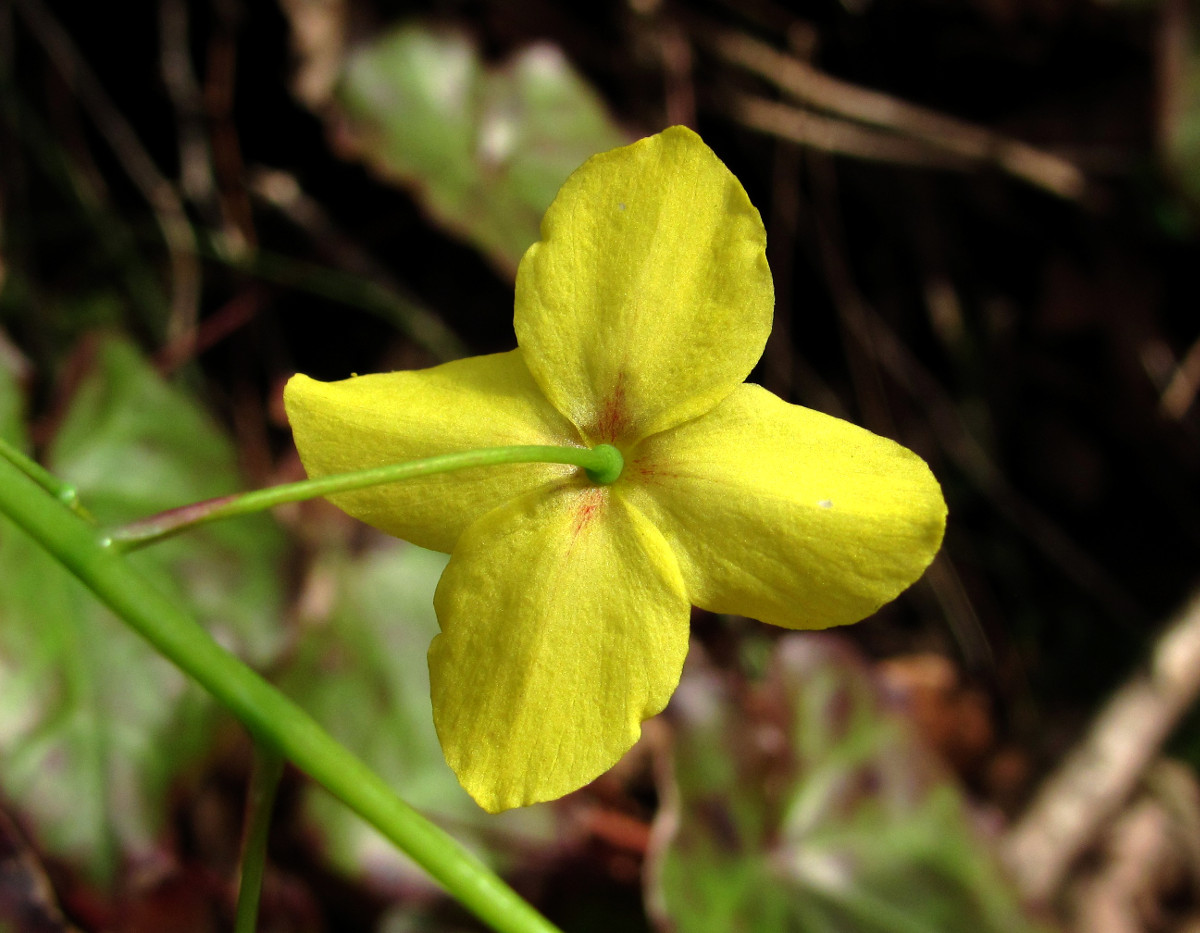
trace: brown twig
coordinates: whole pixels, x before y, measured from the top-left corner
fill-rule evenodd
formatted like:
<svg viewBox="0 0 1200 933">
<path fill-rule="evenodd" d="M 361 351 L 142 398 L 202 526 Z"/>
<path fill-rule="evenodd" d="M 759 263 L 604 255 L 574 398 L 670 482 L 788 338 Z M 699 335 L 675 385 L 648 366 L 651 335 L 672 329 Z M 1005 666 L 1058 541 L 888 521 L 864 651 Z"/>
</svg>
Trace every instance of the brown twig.
<svg viewBox="0 0 1200 933">
<path fill-rule="evenodd" d="M 226 261 L 245 266 L 260 275 L 286 284 L 299 285 L 283 266 L 301 274 L 310 288 L 316 288 L 320 279 L 332 287 L 334 278 L 358 278 L 355 304 L 380 314 L 403 330 L 439 360 L 456 359 L 467 354 L 462 342 L 434 311 L 423 304 L 387 274 L 371 256 L 342 231 L 317 201 L 307 194 L 293 175 L 277 170 L 256 168 L 251 171 L 249 186 L 251 193 L 272 207 L 303 231 L 330 257 L 341 273 L 282 258 L 273 263 L 266 254 L 253 252 L 241 257 L 225 256 Z M 344 288 L 329 288 L 326 293 L 343 300 L 351 299 Z"/>
<path fill-rule="evenodd" d="M 1180 719 L 1200 694 L 1200 595 L 1196 596 L 1169 625 L 1158 641 L 1146 668 L 1130 679 L 1108 702 L 1084 737 L 1042 786 L 1035 798 L 1003 840 L 1001 852 L 1020 891 L 1033 903 L 1046 903 L 1056 896 L 1072 864 L 1095 840 L 1098 833 L 1128 798 Z"/>
<path fill-rule="evenodd" d="M 961 156 L 936 150 L 921 142 L 840 119 L 819 115 L 795 106 L 737 93 L 729 95 L 730 106 L 735 117 L 747 127 L 831 154 L 907 165 L 966 170 L 973 164 Z"/>
<path fill-rule="evenodd" d="M 1170 884 L 1178 872 L 1175 866 L 1176 856 L 1170 830 L 1170 815 L 1153 799 L 1145 799 L 1138 802 L 1116 820 L 1105 841 L 1104 863 L 1100 871 L 1072 890 L 1070 928 L 1077 933 L 1145 933 L 1152 918 L 1145 915 L 1155 907 L 1163 886 Z"/>
<path fill-rule="evenodd" d="M 742 100 L 742 113 L 748 125 L 813 145 L 836 140 L 840 148 L 831 151 L 871 158 L 890 158 L 879 153 L 894 145 L 895 161 L 916 162 L 922 149 L 926 151 L 926 164 L 936 156 L 975 165 L 990 164 L 1013 176 L 1062 198 L 1079 201 L 1086 193 L 1087 181 L 1080 169 L 1067 160 L 991 130 L 827 75 L 813 66 L 746 35 L 723 30 L 710 38 L 713 46 L 720 56 L 770 81 L 800 103 L 847 120 L 886 130 L 896 135 L 889 144 L 880 134 L 855 136 L 843 125 L 840 129 L 828 125 L 829 121 L 764 101 Z"/>
<path fill-rule="evenodd" d="M 155 365 L 161 374 L 170 374 L 181 366 L 212 347 L 253 320 L 265 302 L 264 289 L 260 286 L 253 286 L 239 292 L 200 322 L 194 332 L 180 336 L 166 343 L 155 355 Z"/>
<path fill-rule="evenodd" d="M 246 171 L 239 134 L 234 119 L 234 106 L 237 84 L 239 16 L 235 4 L 220 2 L 214 4 L 218 17 L 218 24 L 209 41 L 204 92 L 204 109 L 209 122 L 214 174 L 220 203 L 226 244 L 230 247 L 254 248 L 258 242 L 250 196 L 244 182 Z"/>
<path fill-rule="evenodd" d="M 1193 405 L 1200 387 L 1200 338 L 1192 344 L 1182 360 L 1174 370 L 1170 380 L 1160 398 L 1160 408 L 1163 413 L 1174 420 L 1182 420 Z"/>
<path fill-rule="evenodd" d="M 165 88 L 175 110 L 180 158 L 180 185 L 186 197 L 195 204 L 206 205 L 212 201 L 215 184 L 207 137 L 205 130 L 202 92 L 193 70 L 189 49 L 188 8 L 184 0 L 159 0 L 160 70 Z"/>
</svg>

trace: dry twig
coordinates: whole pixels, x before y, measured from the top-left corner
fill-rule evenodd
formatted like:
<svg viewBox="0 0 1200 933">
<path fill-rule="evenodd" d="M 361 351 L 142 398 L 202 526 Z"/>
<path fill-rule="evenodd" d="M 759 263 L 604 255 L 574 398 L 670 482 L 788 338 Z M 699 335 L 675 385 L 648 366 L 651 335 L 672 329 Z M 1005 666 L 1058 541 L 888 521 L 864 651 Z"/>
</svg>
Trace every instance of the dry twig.
<svg viewBox="0 0 1200 933">
<path fill-rule="evenodd" d="M 820 151 L 862 159 L 910 165 L 966 170 L 972 166 L 969 161 L 952 153 L 941 152 L 918 141 L 832 117 L 822 116 L 791 105 L 744 94 L 733 94 L 730 99 L 735 114 L 744 125 Z"/>
<path fill-rule="evenodd" d="M 892 136 L 845 124 L 836 129 L 827 124 L 836 122 L 781 105 L 749 98 L 740 101 L 740 112 L 748 126 L 847 155 L 907 162 L 963 164 L 994 166 L 1011 175 L 1062 198 L 1080 200 L 1088 188 L 1084 174 L 1069 161 L 983 127 L 833 77 L 800 60 L 744 34 L 724 32 L 714 36 L 713 45 L 721 56 L 772 82 L 798 102 L 841 118 L 889 131 Z"/>
<path fill-rule="evenodd" d="M 1191 601 L 1160 637 L 1146 670 L 1137 674 L 1112 697 L 1083 739 L 1047 781 L 1003 842 L 1002 853 L 1022 894 L 1032 902 L 1044 904 L 1056 896 L 1074 860 L 1090 846 L 1101 829 L 1129 797 L 1173 729 L 1200 693 L 1200 594 Z"/>
<path fill-rule="evenodd" d="M 259 167 L 251 170 L 249 189 L 255 196 L 275 209 L 310 236 L 333 261 L 338 271 L 328 269 L 251 249 L 235 256 L 226 250 L 218 251 L 218 258 L 262 277 L 293 286 L 305 285 L 309 289 L 358 306 L 379 315 L 404 331 L 439 361 L 457 359 L 467 354 L 462 342 L 437 314 L 413 296 L 381 268 L 377 262 L 338 227 L 319 204 L 302 189 L 297 179 L 289 173 Z"/>
<path fill-rule="evenodd" d="M 1182 360 L 1175 369 L 1169 383 L 1161 395 L 1160 408 L 1163 413 L 1175 420 L 1182 420 L 1191 408 L 1200 389 L 1200 338 L 1193 344 Z"/>
</svg>

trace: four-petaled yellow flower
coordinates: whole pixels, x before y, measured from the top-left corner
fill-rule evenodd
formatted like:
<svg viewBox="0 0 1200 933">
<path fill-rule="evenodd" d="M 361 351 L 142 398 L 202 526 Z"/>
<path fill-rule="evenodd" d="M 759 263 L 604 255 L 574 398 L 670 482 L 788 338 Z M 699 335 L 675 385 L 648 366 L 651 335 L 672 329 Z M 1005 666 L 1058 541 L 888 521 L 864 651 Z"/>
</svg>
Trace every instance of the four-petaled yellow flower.
<svg viewBox="0 0 1200 933">
<path fill-rule="evenodd" d="M 693 131 L 678 126 L 629 146 L 592 157 L 566 181 L 544 218 L 541 241 L 529 249 L 518 269 L 515 305 L 516 350 L 413 371 L 364 376 L 328 384 L 297 375 L 284 394 L 298 449 L 310 475 L 319 476 L 467 449 L 507 445 L 615 445 L 626 459 L 620 479 L 602 486 L 577 467 L 541 463 L 484 467 L 334 496 L 345 511 L 393 535 L 452 554 L 434 598 L 441 631 L 428 652 L 435 723 L 448 762 L 470 794 L 489 812 L 555 798 L 583 785 L 612 766 L 637 741 L 644 720 L 662 711 L 677 684 L 688 645 L 690 607 L 744 615 L 792 629 L 818 629 L 862 620 L 917 579 L 940 547 L 946 512 L 939 486 L 922 459 L 897 444 L 843 421 L 791 404 L 745 380 L 762 353 L 772 322 L 773 292 L 761 219 L 737 180 Z"/>
</svg>

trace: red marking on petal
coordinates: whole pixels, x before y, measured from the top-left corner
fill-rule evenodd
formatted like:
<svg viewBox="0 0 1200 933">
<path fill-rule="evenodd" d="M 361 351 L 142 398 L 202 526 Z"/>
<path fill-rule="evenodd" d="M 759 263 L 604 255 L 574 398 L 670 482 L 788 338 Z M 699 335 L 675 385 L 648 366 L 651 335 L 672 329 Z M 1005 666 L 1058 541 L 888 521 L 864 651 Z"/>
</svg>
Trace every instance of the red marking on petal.
<svg viewBox="0 0 1200 933">
<path fill-rule="evenodd" d="M 605 503 L 605 494 L 602 488 L 592 488 L 582 494 L 576 506 L 575 520 L 573 530 L 573 539 L 577 537 L 598 515 Z"/>
<path fill-rule="evenodd" d="M 664 469 L 660 466 L 652 462 L 637 461 L 632 465 L 632 469 L 643 479 L 647 481 L 651 481 L 662 478 L 676 478 L 681 475 L 674 471 Z"/>
<path fill-rule="evenodd" d="M 570 561 L 581 534 L 598 518 L 607 502 L 606 489 L 599 487 L 592 487 L 581 492 L 574 505 L 575 511 L 574 519 L 570 542 L 567 550 L 566 559 Z"/>
<path fill-rule="evenodd" d="M 594 436 L 602 442 L 612 443 L 625 434 L 629 429 L 625 386 L 626 378 L 625 373 L 621 372 L 611 393 L 605 400 L 597 421 Z"/>
</svg>

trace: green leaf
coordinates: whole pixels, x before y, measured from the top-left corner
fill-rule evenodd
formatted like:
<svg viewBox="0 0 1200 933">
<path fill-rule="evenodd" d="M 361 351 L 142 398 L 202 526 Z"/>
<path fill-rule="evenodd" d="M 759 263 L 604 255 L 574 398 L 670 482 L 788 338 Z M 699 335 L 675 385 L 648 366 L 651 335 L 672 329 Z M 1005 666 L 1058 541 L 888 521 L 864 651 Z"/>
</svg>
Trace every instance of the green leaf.
<svg viewBox="0 0 1200 933">
<path fill-rule="evenodd" d="M 203 693 L 114 618 L 70 574 L 9 523 L 0 521 L 0 785 L 51 853 L 77 862 L 98 882 L 110 881 L 123 859 L 145 854 L 155 843 L 170 780 L 205 751 L 215 721 L 213 705 Z M 232 447 L 189 397 L 165 384 L 128 344 L 110 339 L 99 344 L 51 448 L 51 464 L 77 485 L 85 503 L 104 519 L 126 518 L 238 487 Z M 190 598 L 218 636 L 261 662 L 278 648 L 280 536 L 267 519 L 238 528 L 222 528 L 137 555 L 139 562 L 162 586 Z M 0 379 L 0 412 L 11 406 L 15 383 Z"/>
<path fill-rule="evenodd" d="M 482 250 L 501 271 L 511 276 L 526 248 L 538 239 L 541 216 L 566 177 L 589 156 L 629 141 L 607 114 L 599 98 L 554 46 L 543 44 L 524 48 L 499 67 L 486 66 L 472 40 L 460 32 L 407 25 L 384 35 L 353 55 L 345 66 L 336 96 L 346 116 L 350 138 L 365 160 L 381 174 L 408 186 L 437 220 Z"/>
<path fill-rule="evenodd" d="M 110 337 L 96 346 L 88 376 L 78 388 L 48 453 L 49 467 L 75 486 L 86 505 L 102 525 L 119 523 L 204 499 L 237 492 L 242 486 L 233 444 L 190 396 L 166 383 L 129 343 Z M 143 570 L 155 576 L 162 587 L 186 602 L 224 645 L 256 665 L 267 665 L 282 647 L 283 631 L 278 621 L 283 596 L 279 572 L 285 540 L 269 516 L 259 515 L 213 524 L 131 555 Z"/>
<path fill-rule="evenodd" d="M 432 602 L 435 586 L 448 558 L 389 538 L 383 544 L 354 560 L 341 553 L 327 553 L 314 571 L 314 589 L 330 594 L 329 613 L 310 621 L 295 658 L 279 679 L 279 686 L 395 787 L 414 807 L 444 826 L 498 868 L 519 849 L 539 848 L 553 839 L 552 808 L 541 806 L 489 817 L 462 790 L 443 757 L 432 723 L 426 651 L 438 628 Z M 307 790 L 306 812 L 332 862 L 346 874 L 384 883 L 425 884 L 423 874 L 368 826 L 318 788 Z"/>
<path fill-rule="evenodd" d="M 661 918 L 680 933 L 720 933 L 733 929 L 767 933 L 802 930 L 806 933 L 1027 933 L 1041 929 L 1023 914 L 1016 897 L 972 827 L 960 794 L 895 715 L 884 709 L 863 666 L 835 636 L 795 635 L 782 638 L 765 684 L 749 699 L 736 703 L 716 675 L 691 664 L 671 707 L 678 722 L 672 782 L 661 789 L 667 805 L 659 815 L 655 834 L 661 844 L 652 855 L 650 899 Z"/>
</svg>

